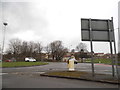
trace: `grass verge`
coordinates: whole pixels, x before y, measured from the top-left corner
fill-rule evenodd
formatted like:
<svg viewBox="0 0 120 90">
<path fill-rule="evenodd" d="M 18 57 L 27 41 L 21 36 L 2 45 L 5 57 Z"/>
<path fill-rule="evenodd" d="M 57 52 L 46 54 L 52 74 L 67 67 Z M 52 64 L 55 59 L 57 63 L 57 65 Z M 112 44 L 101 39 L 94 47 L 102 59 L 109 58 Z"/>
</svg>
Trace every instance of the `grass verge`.
<svg viewBox="0 0 120 90">
<path fill-rule="evenodd" d="M 77 71 L 57 71 L 59 72 L 55 71 L 57 72 L 49 72 L 45 74 L 58 76 L 71 77 L 78 77 L 83 76 L 89 73 L 85 72 L 81 72 Z"/>
<path fill-rule="evenodd" d="M 43 74 L 39 74 L 42 76 L 54 77 L 63 78 L 72 79 L 85 80 L 94 81 L 106 83 L 118 84 L 119 83 L 117 78 L 116 77 L 112 77 L 112 75 L 106 74 L 97 74 L 97 72 L 93 78 L 92 73 L 88 72 L 76 71 L 53 71 L 51 72 L 47 72 Z"/>
<path fill-rule="evenodd" d="M 99 63 L 108 64 L 112 64 L 112 60 L 110 59 L 94 59 L 94 63 Z M 91 61 L 92 60 L 88 59 L 84 62 L 91 63 Z"/>
<path fill-rule="evenodd" d="M 43 62 L 2 62 L 1 64 L 0 62 L 0 67 L 4 67 L 2 68 L 7 67 L 23 67 L 32 66 L 45 65 L 49 63 Z"/>
</svg>

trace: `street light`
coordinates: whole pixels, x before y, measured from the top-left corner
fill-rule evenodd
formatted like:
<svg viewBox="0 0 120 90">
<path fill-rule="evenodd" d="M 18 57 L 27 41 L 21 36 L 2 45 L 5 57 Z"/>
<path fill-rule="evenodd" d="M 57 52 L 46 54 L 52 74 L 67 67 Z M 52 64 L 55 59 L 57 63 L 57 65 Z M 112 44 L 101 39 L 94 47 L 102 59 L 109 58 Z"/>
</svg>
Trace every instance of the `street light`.
<svg viewBox="0 0 120 90">
<path fill-rule="evenodd" d="M 1 51 L 1 59 L 3 62 L 3 53 L 4 49 L 5 37 L 6 26 L 9 24 L 5 22 L 2 24 L 5 26 L 3 30 L 3 39 Z"/>
</svg>

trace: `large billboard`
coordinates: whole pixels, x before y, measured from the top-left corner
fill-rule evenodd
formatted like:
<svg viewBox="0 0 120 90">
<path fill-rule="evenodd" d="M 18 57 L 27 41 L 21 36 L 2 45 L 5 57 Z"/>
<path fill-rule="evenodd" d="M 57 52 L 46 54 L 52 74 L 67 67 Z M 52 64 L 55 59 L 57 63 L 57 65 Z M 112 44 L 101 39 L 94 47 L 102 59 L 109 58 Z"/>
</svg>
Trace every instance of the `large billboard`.
<svg viewBox="0 0 120 90">
<path fill-rule="evenodd" d="M 96 41 L 111 41 L 109 40 L 113 41 L 114 40 L 113 36 L 114 38 L 113 27 L 113 21 L 108 19 L 90 19 L 82 18 L 81 21 L 81 29 L 82 33 L 81 31 L 82 35 L 82 41 L 91 41 L 89 40 Z"/>
</svg>

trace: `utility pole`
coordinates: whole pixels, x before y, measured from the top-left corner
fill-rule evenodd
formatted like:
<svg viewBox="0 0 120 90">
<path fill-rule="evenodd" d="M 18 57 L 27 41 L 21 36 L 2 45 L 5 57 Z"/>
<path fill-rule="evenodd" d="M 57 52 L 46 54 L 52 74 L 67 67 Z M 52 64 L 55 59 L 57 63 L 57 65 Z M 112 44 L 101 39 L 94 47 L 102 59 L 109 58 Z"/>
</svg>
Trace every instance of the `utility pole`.
<svg viewBox="0 0 120 90">
<path fill-rule="evenodd" d="M 3 38 L 1 51 L 1 59 L 3 62 L 3 55 L 5 42 L 5 38 L 6 26 L 9 24 L 5 22 L 2 24 L 4 25 L 3 32 Z"/>
</svg>

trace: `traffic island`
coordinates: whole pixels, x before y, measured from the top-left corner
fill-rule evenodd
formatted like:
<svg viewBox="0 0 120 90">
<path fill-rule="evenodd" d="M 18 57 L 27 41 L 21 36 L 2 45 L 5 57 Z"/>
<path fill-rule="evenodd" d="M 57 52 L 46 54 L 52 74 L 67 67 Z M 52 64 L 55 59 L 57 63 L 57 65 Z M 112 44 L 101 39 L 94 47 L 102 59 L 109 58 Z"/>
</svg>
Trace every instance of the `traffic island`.
<svg viewBox="0 0 120 90">
<path fill-rule="evenodd" d="M 106 83 L 116 84 L 120 84 L 118 81 L 119 80 L 115 77 L 110 76 L 112 75 L 104 74 L 95 74 L 94 78 L 90 72 L 75 71 L 50 71 L 52 72 L 47 72 L 39 75 L 42 76 L 52 77 L 61 78 L 72 79 L 81 80 L 92 81 Z"/>
</svg>

